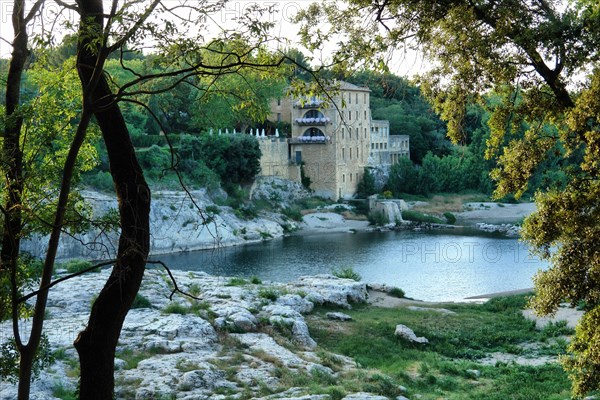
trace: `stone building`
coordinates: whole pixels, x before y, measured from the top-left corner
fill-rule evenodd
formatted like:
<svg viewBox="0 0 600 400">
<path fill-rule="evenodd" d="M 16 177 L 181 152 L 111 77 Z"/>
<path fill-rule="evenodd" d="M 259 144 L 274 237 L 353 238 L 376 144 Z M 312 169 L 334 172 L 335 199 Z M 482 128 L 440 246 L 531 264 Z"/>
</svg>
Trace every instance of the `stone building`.
<svg viewBox="0 0 600 400">
<path fill-rule="evenodd" d="M 261 161 L 262 175 L 279 177 L 300 181 L 302 174 L 311 180 L 311 187 L 317 195 L 333 199 L 350 198 L 356 193 L 358 183 L 362 178 L 365 167 L 371 165 L 390 164 L 395 158 L 390 152 L 389 121 L 372 121 L 370 107 L 370 89 L 339 81 L 331 98 L 310 98 L 298 99 L 284 98 L 273 100 L 270 121 L 285 122 L 291 124 L 291 135 L 288 139 L 274 137 L 264 138 L 260 141 L 263 154 Z"/>
</svg>

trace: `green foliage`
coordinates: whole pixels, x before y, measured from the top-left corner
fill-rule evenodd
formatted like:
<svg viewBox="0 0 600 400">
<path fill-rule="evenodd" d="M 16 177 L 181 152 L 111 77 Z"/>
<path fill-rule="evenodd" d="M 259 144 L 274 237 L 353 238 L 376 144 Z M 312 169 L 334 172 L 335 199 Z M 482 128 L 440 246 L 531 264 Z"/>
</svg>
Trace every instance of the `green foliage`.
<svg viewBox="0 0 600 400">
<path fill-rule="evenodd" d="M 0 378 L 11 383 L 15 383 L 18 381 L 19 373 L 19 362 L 20 356 L 13 337 L 7 341 L 0 344 Z M 32 368 L 32 379 L 38 379 L 40 373 L 54 363 L 54 357 L 47 337 L 44 333 L 41 338 L 40 344 L 33 361 Z"/>
<path fill-rule="evenodd" d="M 281 210 L 281 213 L 287 217 L 295 221 L 302 221 L 303 217 L 302 213 L 298 207 L 286 207 Z"/>
<path fill-rule="evenodd" d="M 52 395 L 56 398 L 63 400 L 76 400 L 79 398 L 75 390 L 72 390 L 65 387 L 61 382 L 57 382 L 52 389 Z"/>
<path fill-rule="evenodd" d="M 435 223 L 440 224 L 444 222 L 437 217 L 412 210 L 402 210 L 402 216 L 403 220 L 418 222 L 425 223 Z"/>
<path fill-rule="evenodd" d="M 258 292 L 258 297 L 266 299 L 272 301 L 276 301 L 280 294 L 277 290 L 269 288 L 260 288 Z"/>
<path fill-rule="evenodd" d="M 356 306 L 344 312 L 352 316 L 353 322 L 340 330 L 333 324 L 328 324 L 325 314 L 328 310 L 317 310 L 315 317 L 307 320 L 311 334 L 324 350 L 351 357 L 365 369 L 371 371 L 371 375 L 362 377 L 359 381 L 379 394 L 394 397 L 399 384 L 407 386 L 410 392 L 404 396 L 432 399 L 440 397 L 455 399 L 489 399 L 498 400 L 506 398 L 543 400 L 548 399 L 558 400 L 568 398 L 569 385 L 566 374 L 555 364 L 532 367 L 501 363 L 488 366 L 472 361 L 494 352 L 515 353 L 534 358 L 540 354 L 557 356 L 561 349 L 543 345 L 548 338 L 543 332 L 537 330 L 534 323 L 524 318 L 520 307 L 526 303 L 525 296 L 519 296 L 515 301 L 509 298 L 498 299 L 489 309 L 484 305 L 462 304 L 444 305 L 457 314 L 443 315 L 432 312 L 414 311 L 404 308 L 385 309 L 368 306 Z M 430 341 L 429 346 L 416 346 L 401 342 L 393 335 L 396 324 L 404 324 L 414 330 L 417 335 L 427 337 Z M 544 349 L 530 350 L 518 347 L 523 343 L 539 343 Z M 478 385 L 473 384 L 474 377 L 468 373 L 468 369 L 477 369 L 481 374 Z M 552 338 L 560 338 L 560 332 L 554 332 Z"/>
<path fill-rule="evenodd" d="M 370 211 L 368 215 L 368 220 L 371 225 L 382 226 L 386 225 L 390 222 L 388 218 L 383 212 L 379 211 Z"/>
<path fill-rule="evenodd" d="M 356 197 L 362 198 L 366 198 L 371 195 L 376 194 L 377 190 L 376 191 L 375 181 L 374 177 L 369 168 L 365 167 L 363 175 L 357 186 L 357 190 Z"/>
<path fill-rule="evenodd" d="M 177 314 L 184 315 L 189 313 L 190 312 L 190 308 L 180 303 L 176 302 L 171 302 L 168 304 L 163 309 L 163 313 L 168 314 Z"/>
<path fill-rule="evenodd" d="M 388 291 L 386 292 L 391 296 L 399 298 L 403 298 L 405 297 L 405 293 L 402 289 L 397 287 L 393 287 Z"/>
<path fill-rule="evenodd" d="M 89 268 L 92 267 L 92 263 L 88 260 L 74 259 L 61 264 L 57 264 L 57 268 L 61 268 L 66 270 L 68 274 L 76 273 L 80 272 Z M 91 272 L 100 272 L 100 268 L 91 270 Z"/>
<path fill-rule="evenodd" d="M 300 165 L 301 185 L 307 190 L 311 190 L 310 187 L 312 183 L 311 179 L 308 175 L 307 177 L 304 166 L 304 162 L 303 161 Z"/>
<path fill-rule="evenodd" d="M 262 284 L 262 280 L 259 278 L 255 276 L 253 276 L 250 278 L 250 282 L 253 284 Z"/>
<path fill-rule="evenodd" d="M 224 285 L 227 286 L 243 286 L 248 284 L 249 282 L 245 279 L 237 277 L 233 277 Z"/>
<path fill-rule="evenodd" d="M 456 222 L 456 217 L 453 213 L 449 212 L 446 212 L 443 214 L 446 219 L 446 221 L 447 223 L 452 225 L 453 224 Z"/>
<path fill-rule="evenodd" d="M 151 308 L 153 306 L 152 305 L 148 298 L 138 293 L 135 297 L 134 301 L 132 304 L 131 309 L 147 308 Z"/>
<path fill-rule="evenodd" d="M 332 271 L 332 275 L 333 275 L 339 278 L 346 279 L 350 279 L 358 282 L 363 278 L 358 273 L 354 271 L 352 267 L 346 267 L 344 268 L 337 269 Z"/>
<path fill-rule="evenodd" d="M 181 138 L 178 154 L 182 159 L 194 161 L 201 161 L 220 178 L 221 183 L 227 189 L 237 185 L 251 183 L 260 170 L 260 162 L 261 152 L 256 138 L 249 135 L 204 135 L 202 136 L 185 136 Z"/>
</svg>

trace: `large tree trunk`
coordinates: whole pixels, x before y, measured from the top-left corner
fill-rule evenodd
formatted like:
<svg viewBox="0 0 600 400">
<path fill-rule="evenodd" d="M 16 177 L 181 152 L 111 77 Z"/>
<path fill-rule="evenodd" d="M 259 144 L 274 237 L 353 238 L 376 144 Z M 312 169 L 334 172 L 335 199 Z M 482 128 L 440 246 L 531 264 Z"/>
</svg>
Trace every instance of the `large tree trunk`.
<svg viewBox="0 0 600 400">
<path fill-rule="evenodd" d="M 6 83 L 6 121 L 4 130 L 2 150 L 2 158 L 3 168 L 5 172 L 6 196 L 4 207 L 5 212 L 2 236 L 2 247 L 0 251 L 0 273 L 16 272 L 19 251 L 22 220 L 21 213 L 21 199 L 23 190 L 22 171 L 22 152 L 20 146 L 20 137 L 23 119 L 18 110 L 20 103 L 21 78 L 29 54 L 27 46 L 28 37 L 24 21 L 24 0 L 17 0 L 14 5 L 13 14 L 14 39 L 12 44 L 13 48 Z M 0 312 L 6 312 L 4 304 Z"/>
<path fill-rule="evenodd" d="M 150 192 L 138 162 L 125 122 L 104 75 L 100 73 L 106 56 L 102 50 L 95 51 L 94 37 L 89 32 L 103 33 L 102 0 L 79 0 L 81 19 L 77 67 L 82 83 L 84 99 L 89 99 L 106 144 L 110 167 L 119 203 L 121 230 L 117 259 L 110 276 L 92 308 L 88 324 L 75 341 L 75 346 L 79 354 L 81 371 L 80 382 L 80 399 L 113 399 L 114 385 L 114 356 L 124 319 L 140 287 L 149 250 L 149 228 Z"/>
</svg>

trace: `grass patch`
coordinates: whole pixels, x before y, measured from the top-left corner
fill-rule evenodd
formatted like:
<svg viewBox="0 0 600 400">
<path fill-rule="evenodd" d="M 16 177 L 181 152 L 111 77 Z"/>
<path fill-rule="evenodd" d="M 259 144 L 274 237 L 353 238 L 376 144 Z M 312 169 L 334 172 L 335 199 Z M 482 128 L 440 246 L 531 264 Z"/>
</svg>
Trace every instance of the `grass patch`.
<svg viewBox="0 0 600 400">
<path fill-rule="evenodd" d="M 398 385 L 407 386 L 410 391 L 406 396 L 413 399 L 417 394 L 423 399 L 493 399 L 554 400 L 570 398 L 570 384 L 566 374 L 558 364 L 549 364 L 535 367 L 501 363 L 494 366 L 481 365 L 476 361 L 492 352 L 515 353 L 531 352 L 532 358 L 542 351 L 547 355 L 556 355 L 565 350 L 562 346 L 547 346 L 542 350 L 526 349 L 521 344 L 543 342 L 550 338 L 559 338 L 566 332 L 561 324 L 542 331 L 536 330 L 535 323 L 524 318 L 520 310 L 527 304 L 527 295 L 496 298 L 483 305 L 469 304 L 449 304 L 444 306 L 457 314 L 445 315 L 400 309 L 388 309 L 359 305 L 343 311 L 353 317 L 353 322 L 341 329 L 333 322 L 326 320 L 325 313 L 330 310 L 320 309 L 307 319 L 312 336 L 319 344 L 322 351 L 351 357 L 363 368 L 372 372 L 360 381 L 360 389 L 393 398 L 398 395 L 397 390 Z M 431 341 L 427 346 L 412 345 L 393 336 L 396 324 L 403 324 L 413 329 L 417 336 L 425 336 Z M 479 376 L 474 376 L 470 370 L 480 371 Z M 336 384 L 344 388 L 346 383 L 341 381 Z"/>
<path fill-rule="evenodd" d="M 351 279 L 355 281 L 359 281 L 363 278 L 358 273 L 354 271 L 352 267 L 347 267 L 338 269 L 332 271 L 332 275 L 336 276 L 336 277 L 344 279 Z"/>
<path fill-rule="evenodd" d="M 405 293 L 402 289 L 397 287 L 393 287 L 387 292 L 390 296 L 399 298 L 403 298 L 405 297 Z"/>
<path fill-rule="evenodd" d="M 436 223 L 440 224 L 445 222 L 437 217 L 417 211 L 413 210 L 405 210 L 401 212 L 403 220 L 425 223 Z"/>
<path fill-rule="evenodd" d="M 249 282 L 246 280 L 242 278 L 236 277 L 232 278 L 224 285 L 227 286 L 243 286 L 248 284 Z"/>
<path fill-rule="evenodd" d="M 276 301 L 279 296 L 280 296 L 280 292 L 276 290 L 269 288 L 261 288 L 258 293 L 258 297 L 266 299 L 272 301 Z"/>
<path fill-rule="evenodd" d="M 171 302 L 163 309 L 163 313 L 168 314 L 179 314 L 184 315 L 190 313 L 190 308 L 180 303 L 176 302 Z"/>
<path fill-rule="evenodd" d="M 135 298 L 133 303 L 132 304 L 131 309 L 146 308 L 151 308 L 152 306 L 150 301 L 144 296 L 138 293 Z"/>
</svg>

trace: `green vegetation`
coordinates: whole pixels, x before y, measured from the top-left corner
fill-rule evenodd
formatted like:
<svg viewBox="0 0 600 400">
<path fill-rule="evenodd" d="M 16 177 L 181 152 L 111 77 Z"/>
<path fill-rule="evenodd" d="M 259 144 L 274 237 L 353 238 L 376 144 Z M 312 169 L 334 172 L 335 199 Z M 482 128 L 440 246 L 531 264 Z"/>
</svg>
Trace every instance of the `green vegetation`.
<svg viewBox="0 0 600 400">
<path fill-rule="evenodd" d="M 418 222 L 427 223 L 436 223 L 440 224 L 445 222 L 441 220 L 441 219 L 437 217 L 412 210 L 402 210 L 402 216 L 403 220 Z"/>
<path fill-rule="evenodd" d="M 344 268 L 336 269 L 332 271 L 332 275 L 337 276 L 335 277 L 346 279 L 350 279 L 358 282 L 363 278 L 358 273 L 354 271 L 352 267 L 346 267 Z"/>
<path fill-rule="evenodd" d="M 135 298 L 133 303 L 130 309 L 147 308 L 151 308 L 152 306 L 151 302 L 144 296 L 138 293 Z"/>
<path fill-rule="evenodd" d="M 403 298 L 405 297 L 405 293 L 402 289 L 397 287 L 393 287 L 388 291 L 387 292 L 388 295 L 399 298 Z"/>
<path fill-rule="evenodd" d="M 276 301 L 277 299 L 281 294 L 280 292 L 274 289 L 270 288 L 261 288 L 260 290 L 259 288 L 258 296 L 261 298 L 266 299 L 272 301 Z"/>
<path fill-rule="evenodd" d="M 233 277 L 224 285 L 227 286 L 243 286 L 248 284 L 249 282 L 245 279 L 237 277 Z"/>
<path fill-rule="evenodd" d="M 328 321 L 325 314 L 329 309 L 317 310 L 316 314 L 308 318 L 311 333 L 323 351 L 330 352 L 352 357 L 367 371 L 364 382 L 359 384 L 364 390 L 388 396 L 398 396 L 398 384 L 409 388 L 408 398 L 418 394 L 422 399 L 541 399 L 563 399 L 569 397 L 569 383 L 566 375 L 559 365 L 525 366 L 501 362 L 490 365 L 478 364 L 478 360 L 494 352 L 499 352 L 527 358 L 563 354 L 566 345 L 562 338 L 563 334 L 572 334 L 573 330 L 549 328 L 549 332 L 536 330 L 534 322 L 525 319 L 520 311 L 527 301 L 526 295 L 494 299 L 484 305 L 454 304 L 443 306 L 457 313 L 448 315 L 431 312 L 377 308 L 369 306 L 355 306 L 353 310 L 344 310 L 353 317 L 353 322 L 344 325 L 344 329 L 336 328 L 334 322 Z M 396 324 L 403 324 L 413 329 L 418 336 L 425 336 L 431 341 L 428 345 L 414 345 L 395 337 L 394 332 Z M 356 390 L 348 380 L 349 376 L 343 373 L 336 383 L 342 391 Z"/>
<path fill-rule="evenodd" d="M 92 263 L 87 260 L 82 260 L 74 259 L 76 260 L 71 260 L 57 266 L 58 269 L 62 268 L 66 270 L 69 274 L 76 273 L 80 272 L 89 268 L 92 267 Z M 91 270 L 91 272 L 100 272 L 100 268 Z"/>
</svg>

